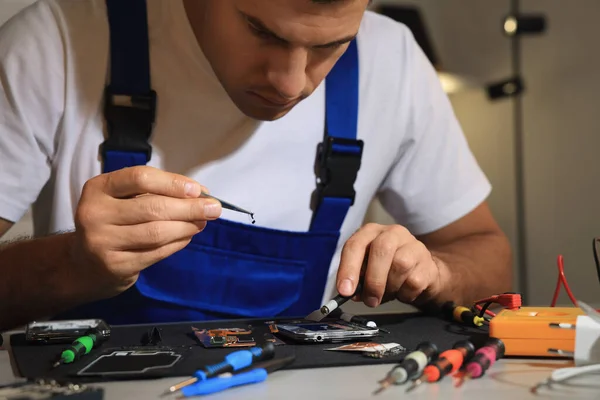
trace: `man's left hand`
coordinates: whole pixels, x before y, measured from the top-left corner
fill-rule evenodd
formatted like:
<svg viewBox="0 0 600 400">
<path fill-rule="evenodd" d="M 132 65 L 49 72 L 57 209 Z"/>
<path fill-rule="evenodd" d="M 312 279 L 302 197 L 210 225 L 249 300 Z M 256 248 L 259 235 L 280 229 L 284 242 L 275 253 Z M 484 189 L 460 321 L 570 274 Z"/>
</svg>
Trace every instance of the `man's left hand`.
<svg viewBox="0 0 600 400">
<path fill-rule="evenodd" d="M 375 307 L 384 302 L 395 299 L 408 304 L 414 303 L 417 299 L 434 297 L 441 290 L 443 271 L 446 267 L 444 263 L 434 257 L 423 243 L 416 239 L 405 227 L 398 225 L 381 225 L 372 223 L 364 226 L 351 236 L 345 244 L 342 251 L 340 265 L 337 277 L 337 289 L 341 295 L 349 296 L 354 293 L 360 277 L 364 278 L 362 293 L 358 296 L 367 306 Z"/>
</svg>

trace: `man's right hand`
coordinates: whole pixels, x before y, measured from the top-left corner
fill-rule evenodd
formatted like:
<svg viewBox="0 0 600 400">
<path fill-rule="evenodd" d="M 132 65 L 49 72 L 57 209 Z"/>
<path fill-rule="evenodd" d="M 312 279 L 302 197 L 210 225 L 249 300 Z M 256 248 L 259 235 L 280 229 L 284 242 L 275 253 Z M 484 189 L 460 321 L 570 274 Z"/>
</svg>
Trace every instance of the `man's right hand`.
<svg viewBox="0 0 600 400">
<path fill-rule="evenodd" d="M 207 192 L 206 188 L 186 177 L 145 166 L 138 166 L 100 175 L 89 180 L 84 186 L 75 217 L 75 231 L 71 254 L 74 263 L 75 275 L 91 283 L 94 287 L 92 296 L 102 298 L 116 295 L 132 286 L 142 270 L 184 248 L 194 235 L 202 231 L 208 221 L 218 218 L 221 213 L 221 204 L 213 199 L 199 197 L 202 191 Z"/>
</svg>

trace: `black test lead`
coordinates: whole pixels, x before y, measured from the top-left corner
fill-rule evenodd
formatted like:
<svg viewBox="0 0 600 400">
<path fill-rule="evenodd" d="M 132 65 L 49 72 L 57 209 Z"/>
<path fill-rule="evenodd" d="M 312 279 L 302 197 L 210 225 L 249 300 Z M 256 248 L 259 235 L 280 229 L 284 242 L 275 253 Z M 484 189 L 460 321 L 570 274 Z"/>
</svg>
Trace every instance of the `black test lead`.
<svg viewBox="0 0 600 400">
<path fill-rule="evenodd" d="M 401 363 L 392 369 L 384 379 L 379 382 L 381 386 L 373 394 L 378 394 L 393 384 L 399 385 L 404 383 L 411 379 L 419 377 L 422 373 L 426 366 L 437 358 L 438 352 L 437 346 L 430 342 L 422 342 L 417 346 L 415 350 L 407 355 Z"/>
<path fill-rule="evenodd" d="M 220 199 L 207 193 L 203 192 L 201 192 L 201 196 L 211 198 L 220 202 L 223 208 L 242 213 L 248 214 L 251 219 L 252 224 L 255 224 L 254 213 L 246 210 L 227 202 Z"/>
</svg>

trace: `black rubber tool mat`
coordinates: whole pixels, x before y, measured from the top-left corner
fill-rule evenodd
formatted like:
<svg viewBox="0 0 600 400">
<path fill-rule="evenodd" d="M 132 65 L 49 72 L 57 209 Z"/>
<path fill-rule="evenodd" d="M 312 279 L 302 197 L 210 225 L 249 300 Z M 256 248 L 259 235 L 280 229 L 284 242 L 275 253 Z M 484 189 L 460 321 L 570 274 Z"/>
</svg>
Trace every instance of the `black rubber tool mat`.
<svg viewBox="0 0 600 400">
<path fill-rule="evenodd" d="M 103 379 L 136 379 L 175 376 L 190 376 L 203 365 L 216 363 L 222 361 L 225 355 L 240 348 L 203 348 L 192 334 L 192 326 L 199 328 L 213 328 L 251 327 L 267 330 L 266 320 L 231 320 L 225 321 L 134 326 L 113 326 L 110 340 L 75 363 L 52 368 L 52 363 L 57 359 L 63 345 L 30 345 L 25 342 L 24 334 L 11 335 L 11 345 L 16 364 L 21 375 L 28 378 L 49 378 L 61 380 L 93 382 L 103 380 L 101 377 L 78 377 L 76 374 L 97 358 L 117 350 L 127 351 L 137 346 L 137 350 L 166 350 L 181 354 L 178 362 L 170 368 L 162 369 L 150 369 L 142 376 L 132 376 L 121 378 L 110 375 Z M 388 330 L 390 334 L 383 333 L 372 341 L 384 343 L 395 342 L 412 351 L 418 343 L 427 340 L 432 341 L 438 346 L 440 351 L 450 349 L 455 342 L 462 339 L 470 339 L 479 347 L 488 336 L 486 328 L 468 328 L 433 317 L 421 314 L 376 314 L 369 317 L 381 327 Z M 348 352 L 324 351 L 324 349 L 335 347 L 340 344 L 293 344 L 284 339 L 286 345 L 276 346 L 276 357 L 283 357 L 294 354 L 297 359 L 285 369 L 296 369 L 394 363 L 400 361 L 406 353 L 384 358 L 372 358 L 360 354 Z M 149 343 L 148 336 L 149 331 L 161 340 Z"/>
</svg>

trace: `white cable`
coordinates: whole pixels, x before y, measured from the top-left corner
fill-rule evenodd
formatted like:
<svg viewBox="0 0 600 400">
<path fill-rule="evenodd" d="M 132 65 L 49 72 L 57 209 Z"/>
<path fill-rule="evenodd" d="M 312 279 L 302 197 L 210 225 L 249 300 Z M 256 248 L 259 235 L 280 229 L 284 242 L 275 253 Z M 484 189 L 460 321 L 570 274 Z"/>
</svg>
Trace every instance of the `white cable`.
<svg viewBox="0 0 600 400">
<path fill-rule="evenodd" d="M 589 374 L 600 373 L 600 364 L 594 364 L 592 365 L 581 366 L 573 367 L 561 368 L 554 371 L 549 378 L 533 387 L 532 390 L 534 393 L 543 386 L 549 386 L 552 384 L 557 384 L 564 383 L 569 380 L 578 377 Z"/>
<path fill-rule="evenodd" d="M 575 367 L 560 368 L 552 372 L 550 380 L 557 383 L 563 382 L 576 377 L 588 374 L 600 373 L 600 364 L 594 364 L 590 365 Z"/>
</svg>

